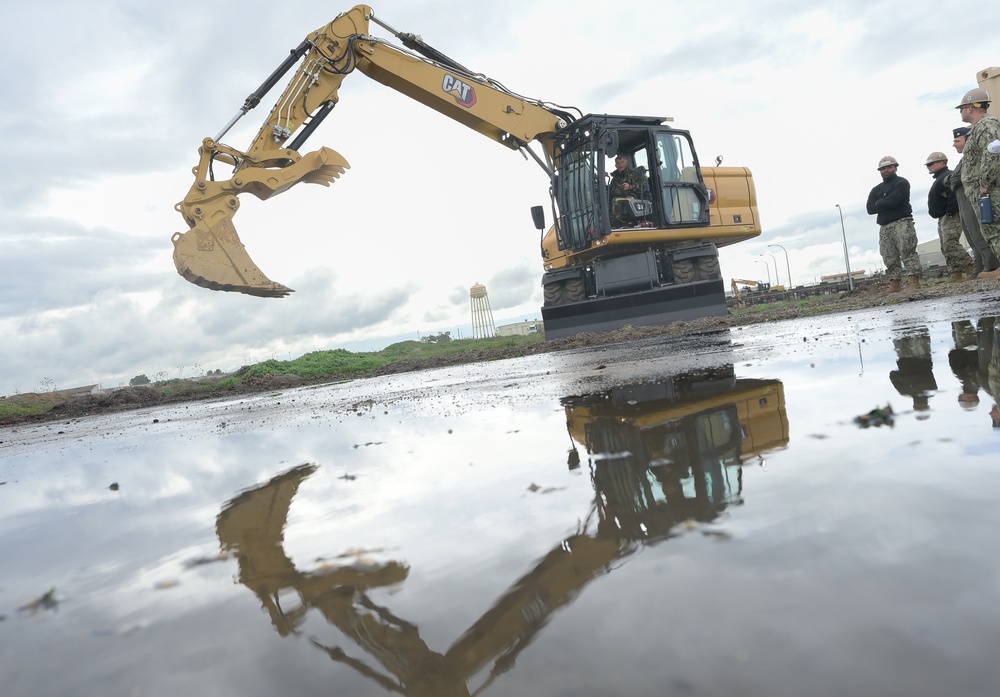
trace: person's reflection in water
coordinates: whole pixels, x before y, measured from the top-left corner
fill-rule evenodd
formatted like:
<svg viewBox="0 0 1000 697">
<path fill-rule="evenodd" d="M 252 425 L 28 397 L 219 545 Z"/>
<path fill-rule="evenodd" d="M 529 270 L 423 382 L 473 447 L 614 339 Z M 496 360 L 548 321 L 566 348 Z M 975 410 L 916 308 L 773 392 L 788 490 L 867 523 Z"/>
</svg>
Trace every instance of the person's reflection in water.
<svg viewBox="0 0 1000 697">
<path fill-rule="evenodd" d="M 958 397 L 958 403 L 963 409 L 971 411 L 976 409 L 980 402 L 979 392 L 980 386 L 978 346 L 978 332 L 971 322 L 967 320 L 952 322 L 952 331 L 955 348 L 948 353 L 949 364 L 953 373 L 961 385 L 961 392 Z"/>
<path fill-rule="evenodd" d="M 993 399 L 993 403 L 990 412 L 993 428 L 1000 428 L 1000 373 L 1000 334 L 996 326 L 997 317 L 981 318 L 978 324 L 978 367 L 981 384 Z"/>
<path fill-rule="evenodd" d="M 929 396 L 938 389 L 932 370 L 931 346 L 929 333 L 926 327 L 918 327 L 910 330 L 905 334 L 892 340 L 897 354 L 897 370 L 891 371 L 888 378 L 900 395 L 911 397 L 914 411 L 918 412 L 917 419 L 929 419 Z"/>
</svg>

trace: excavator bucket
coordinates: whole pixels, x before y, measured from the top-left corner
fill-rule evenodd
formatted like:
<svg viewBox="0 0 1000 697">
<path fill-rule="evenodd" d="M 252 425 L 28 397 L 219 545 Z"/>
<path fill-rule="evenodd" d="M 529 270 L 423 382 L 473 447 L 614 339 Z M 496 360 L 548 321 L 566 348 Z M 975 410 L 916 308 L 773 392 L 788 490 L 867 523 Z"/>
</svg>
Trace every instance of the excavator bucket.
<svg viewBox="0 0 1000 697">
<path fill-rule="evenodd" d="M 261 297 L 284 297 L 295 291 L 285 285 L 272 281 L 253 262 L 241 241 L 233 224 L 231 215 L 226 215 L 209 227 L 203 220 L 186 233 L 175 233 L 172 237 L 174 248 L 173 258 L 178 273 L 191 283 L 208 289 L 235 292 Z"/>
<path fill-rule="evenodd" d="M 347 161 L 337 152 L 325 147 L 301 156 L 290 150 L 282 151 L 281 158 L 270 158 L 281 162 L 281 166 L 267 168 L 268 160 L 240 170 L 231 180 L 218 182 L 205 180 L 199 173 L 210 171 L 212 157 L 222 146 L 206 138 L 201 151 L 201 163 L 193 170 L 196 180 L 186 198 L 175 206 L 192 228 L 187 232 L 173 234 L 174 260 L 178 273 L 191 283 L 208 289 L 242 293 L 260 297 L 284 297 L 295 291 L 285 285 L 272 281 L 260 270 L 247 253 L 232 222 L 239 205 L 238 193 L 250 193 L 265 201 L 301 182 L 328 186 L 349 168 Z M 231 160 L 244 155 L 228 150 Z"/>
</svg>

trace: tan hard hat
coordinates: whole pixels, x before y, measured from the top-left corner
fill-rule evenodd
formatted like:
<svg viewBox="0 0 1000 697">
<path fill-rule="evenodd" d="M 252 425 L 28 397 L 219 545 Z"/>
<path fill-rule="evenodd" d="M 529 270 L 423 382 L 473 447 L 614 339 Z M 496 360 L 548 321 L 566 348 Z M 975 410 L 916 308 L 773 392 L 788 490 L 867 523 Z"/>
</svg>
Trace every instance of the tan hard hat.
<svg viewBox="0 0 1000 697">
<path fill-rule="evenodd" d="M 947 163 L 948 159 L 944 153 L 936 151 L 929 154 L 925 163 L 925 165 L 929 165 L 935 162 L 943 162 Z"/>
<path fill-rule="evenodd" d="M 898 168 L 898 163 L 894 157 L 888 155 L 881 158 L 878 165 L 877 169 L 881 170 L 883 168 L 889 166 L 897 166 Z"/>
<path fill-rule="evenodd" d="M 990 95 L 987 91 L 980 88 L 976 88 L 966 92 L 960 103 L 954 108 L 959 109 L 971 105 L 979 107 L 984 107 L 990 103 L 991 99 Z"/>
</svg>

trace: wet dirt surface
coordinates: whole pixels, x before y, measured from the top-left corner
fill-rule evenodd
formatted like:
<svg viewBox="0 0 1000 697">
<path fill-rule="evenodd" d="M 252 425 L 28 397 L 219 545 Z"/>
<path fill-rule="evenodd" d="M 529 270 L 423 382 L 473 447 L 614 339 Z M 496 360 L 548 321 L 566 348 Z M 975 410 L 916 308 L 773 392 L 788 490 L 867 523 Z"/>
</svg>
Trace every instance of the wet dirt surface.
<svg viewBox="0 0 1000 697">
<path fill-rule="evenodd" d="M 1000 384 L 997 293 L 981 292 L 745 327 L 706 325 L 702 334 L 663 334 L 494 361 L 54 420 L 0 428 L 0 665 L 4 695 L 344 694 L 469 695 L 995 695 L 1000 673 L 995 657 L 1000 632 L 994 479 L 1000 459 L 1000 433 L 990 416 Z"/>
</svg>

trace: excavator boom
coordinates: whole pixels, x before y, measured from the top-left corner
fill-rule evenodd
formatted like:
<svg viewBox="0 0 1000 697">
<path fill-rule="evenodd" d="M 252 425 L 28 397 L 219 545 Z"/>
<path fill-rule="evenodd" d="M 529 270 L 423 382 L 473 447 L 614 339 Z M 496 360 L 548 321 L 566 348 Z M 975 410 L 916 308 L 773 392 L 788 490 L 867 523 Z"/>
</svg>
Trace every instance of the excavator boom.
<svg viewBox="0 0 1000 697">
<path fill-rule="evenodd" d="M 175 207 L 188 224 L 189 232 L 173 234 L 174 262 L 179 274 L 196 285 L 213 290 L 233 291 L 263 297 L 284 297 L 293 290 L 268 278 L 249 257 L 232 221 L 239 208 L 239 194 L 250 193 L 264 201 L 302 182 L 329 186 L 350 167 L 345 157 L 326 147 L 302 155 L 298 150 L 338 102 L 340 84 L 354 69 L 515 150 L 566 125 L 569 114 L 513 94 L 481 75 L 475 74 L 423 43 L 418 36 L 401 33 L 374 19 L 372 8 L 360 4 L 308 36 L 250 97 L 217 137 L 203 140 L 198 165 L 192 170 L 195 180 L 187 194 Z M 297 63 L 301 63 L 247 151 L 239 151 L 220 142 L 223 136 Z M 389 30 L 418 55 L 368 35 L 370 20 Z M 234 166 L 230 179 L 215 181 L 212 169 L 216 163 Z"/>
</svg>

